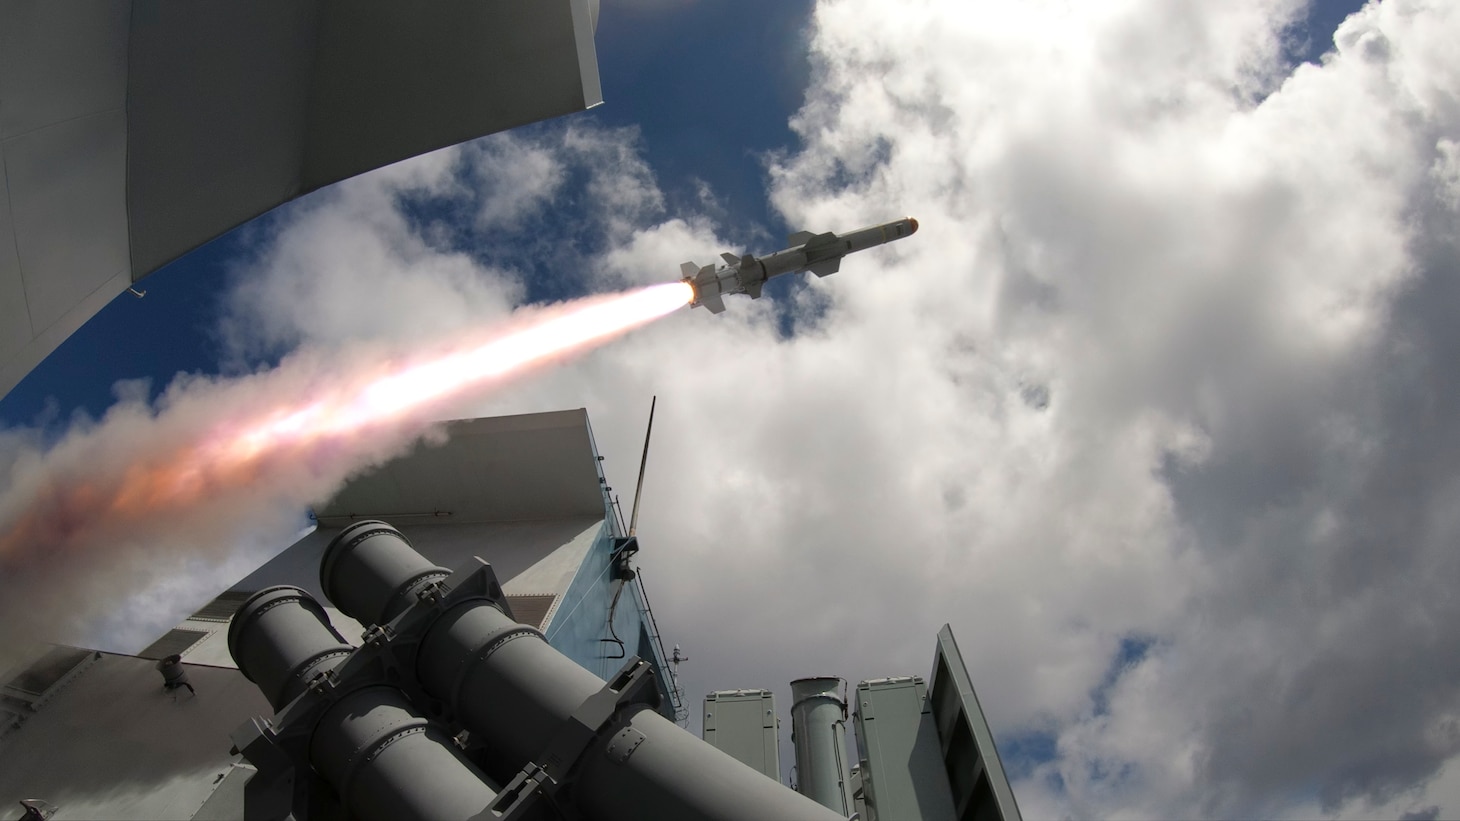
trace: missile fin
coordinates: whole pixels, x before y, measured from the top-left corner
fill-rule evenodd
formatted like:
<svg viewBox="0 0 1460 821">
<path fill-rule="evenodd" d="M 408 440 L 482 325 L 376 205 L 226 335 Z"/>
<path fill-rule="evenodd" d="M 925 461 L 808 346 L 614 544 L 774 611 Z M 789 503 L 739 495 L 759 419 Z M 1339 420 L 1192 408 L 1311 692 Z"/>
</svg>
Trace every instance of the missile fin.
<svg viewBox="0 0 1460 821">
<path fill-rule="evenodd" d="M 815 237 L 816 235 L 808 231 L 799 231 L 787 236 L 787 248 L 803 245 Z"/>
<path fill-rule="evenodd" d="M 725 306 L 722 297 L 718 294 L 700 297 L 699 302 L 713 314 L 718 314 L 725 311 Z"/>
<path fill-rule="evenodd" d="M 841 257 L 834 257 L 808 266 L 807 270 L 819 277 L 824 277 L 836 273 L 839 269 Z"/>
<path fill-rule="evenodd" d="M 758 299 L 761 295 L 763 282 L 759 280 L 745 285 L 745 293 L 749 295 L 752 299 Z"/>
<path fill-rule="evenodd" d="M 734 267 L 739 265 L 742 259 L 731 253 L 726 252 L 721 254 L 722 259 L 724 259 L 728 265 Z"/>
<path fill-rule="evenodd" d="M 838 235 L 832 232 L 821 233 L 823 234 L 812 235 L 806 240 L 804 244 L 807 251 L 829 246 L 836 244 L 839 238 Z"/>
<path fill-rule="evenodd" d="M 700 267 L 692 261 L 688 262 L 682 263 L 680 267 L 683 277 L 687 279 L 693 279 L 699 271 Z"/>
</svg>

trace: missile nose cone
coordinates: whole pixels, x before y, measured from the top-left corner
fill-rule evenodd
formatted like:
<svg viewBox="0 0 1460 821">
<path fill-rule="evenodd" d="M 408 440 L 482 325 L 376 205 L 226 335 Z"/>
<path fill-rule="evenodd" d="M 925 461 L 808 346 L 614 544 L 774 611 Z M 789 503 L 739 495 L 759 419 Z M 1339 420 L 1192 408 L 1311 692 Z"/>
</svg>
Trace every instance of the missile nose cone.
<svg viewBox="0 0 1460 821">
<path fill-rule="evenodd" d="M 910 227 L 910 233 L 916 233 L 919 227 L 919 223 L 916 219 L 911 217 L 907 217 L 907 221 Z"/>
</svg>

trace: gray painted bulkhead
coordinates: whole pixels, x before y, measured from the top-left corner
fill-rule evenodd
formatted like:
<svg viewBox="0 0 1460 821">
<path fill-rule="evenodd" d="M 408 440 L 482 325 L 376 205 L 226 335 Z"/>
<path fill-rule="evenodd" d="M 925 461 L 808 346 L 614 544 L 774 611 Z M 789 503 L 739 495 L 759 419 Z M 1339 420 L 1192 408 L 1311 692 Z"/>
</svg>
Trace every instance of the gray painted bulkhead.
<svg viewBox="0 0 1460 821">
<path fill-rule="evenodd" d="M 130 285 L 183 254 L 294 197 L 387 164 L 505 129 L 582 110 L 602 102 L 593 34 L 597 0 L 447 0 L 426 4 L 373 0 L 294 0 L 285 3 L 212 0 L 8 0 L 0 5 L 0 236 L 0 396 L 6 393 L 74 331 Z"/>
</svg>

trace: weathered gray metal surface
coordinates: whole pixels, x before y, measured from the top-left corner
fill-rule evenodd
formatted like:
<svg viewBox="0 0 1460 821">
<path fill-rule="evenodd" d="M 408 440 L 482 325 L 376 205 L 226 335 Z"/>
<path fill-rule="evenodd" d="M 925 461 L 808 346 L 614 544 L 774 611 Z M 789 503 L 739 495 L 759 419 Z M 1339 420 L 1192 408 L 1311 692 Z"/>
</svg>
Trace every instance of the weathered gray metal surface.
<svg viewBox="0 0 1460 821">
<path fill-rule="evenodd" d="M 236 764 L 227 771 L 199 810 L 193 816 L 191 821 L 236 821 L 240 818 L 244 800 L 245 785 L 255 770 L 246 764 Z"/>
<path fill-rule="evenodd" d="M 65 682 L 77 675 L 89 664 L 95 660 L 95 653 L 89 650 L 65 646 L 55 646 L 29 661 L 12 677 L 0 684 L 0 693 L 22 700 L 33 706 L 37 706 L 57 688 L 64 686 Z"/>
<path fill-rule="evenodd" d="M 773 693 L 766 690 L 743 690 L 718 691 L 708 694 L 704 700 L 702 736 L 706 742 L 744 764 L 779 782 L 780 772 L 778 733 L 779 722 L 776 712 Z"/>
<path fill-rule="evenodd" d="M 72 680 L 62 682 L 43 707 L 0 743 L 0 808 L 14 808 L 18 799 L 36 797 L 58 806 L 54 821 L 77 819 L 189 819 L 208 801 L 238 758 L 229 754 L 228 733 L 248 716 L 270 709 L 258 689 L 235 670 L 185 665 L 196 695 L 185 690 L 165 691 L 154 661 L 104 654 Z M 240 803 L 222 817 L 240 818 Z"/>
<path fill-rule="evenodd" d="M 946 625 L 939 631 L 928 697 L 935 720 L 958 817 L 970 821 L 1021 821 L 1021 815 L 995 747 L 994 738 L 982 711 L 950 626 Z"/>
<path fill-rule="evenodd" d="M 0 4 L 0 162 L 8 172 L 0 182 L 0 396 L 7 392 L 46 355 L 130 284 L 201 244 L 302 193 L 411 156 L 520 125 L 585 109 L 602 101 L 593 38 L 597 0 L 449 0 L 421 5 L 379 0 L 297 0 L 289 2 L 74 0 L 8 0 Z"/>
<path fill-rule="evenodd" d="M 852 799 L 850 768 L 846 747 L 846 704 L 841 694 L 843 680 L 839 678 L 815 677 L 791 681 L 792 702 L 791 716 L 796 762 L 798 792 L 845 816 L 851 815 L 855 810 Z"/>
<path fill-rule="evenodd" d="M 953 821 L 957 818 L 941 753 L 941 746 L 923 680 L 918 676 L 863 681 L 857 687 L 856 731 L 861 750 L 861 776 L 868 821 Z"/>
<path fill-rule="evenodd" d="M 573 410 L 456 421 L 449 424 L 446 443 L 421 443 L 411 453 L 351 482 L 334 498 L 315 509 L 322 527 L 343 527 L 362 518 L 379 518 L 411 529 L 411 541 L 426 544 L 421 525 L 521 522 L 579 517 L 603 518 L 606 510 L 586 410 Z"/>
</svg>

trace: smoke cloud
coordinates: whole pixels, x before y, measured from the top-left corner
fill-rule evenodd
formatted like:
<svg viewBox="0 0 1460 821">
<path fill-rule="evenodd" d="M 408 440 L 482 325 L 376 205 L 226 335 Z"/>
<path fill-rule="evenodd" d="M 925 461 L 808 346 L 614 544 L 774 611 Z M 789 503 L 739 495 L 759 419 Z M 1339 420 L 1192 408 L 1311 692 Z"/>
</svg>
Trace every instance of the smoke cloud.
<svg viewBox="0 0 1460 821">
<path fill-rule="evenodd" d="M 615 296 L 591 297 L 553 306 L 523 309 L 485 335 L 405 348 L 366 342 L 327 352 L 313 348 L 292 354 L 274 368 L 244 377 L 181 377 L 153 404 L 139 398 L 118 403 L 93 425 L 78 425 L 50 449 L 21 442 L 11 455 L 6 493 L 0 497 L 0 617 L 9 640 L 72 638 L 75 632 L 165 576 L 181 561 L 223 560 L 247 537 L 284 546 L 297 509 L 326 499 L 350 477 L 403 451 L 469 400 L 512 376 L 591 347 L 686 304 L 689 287 L 676 283 Z"/>
</svg>

